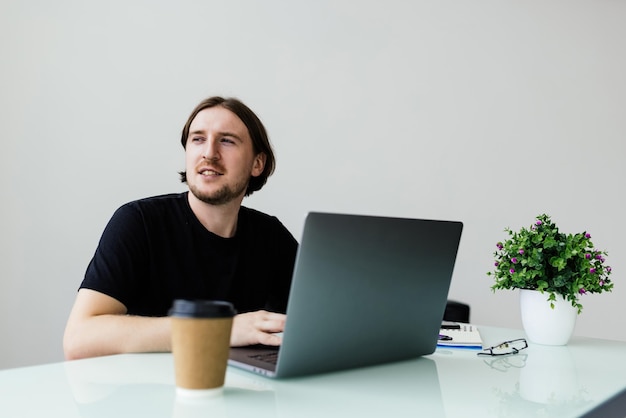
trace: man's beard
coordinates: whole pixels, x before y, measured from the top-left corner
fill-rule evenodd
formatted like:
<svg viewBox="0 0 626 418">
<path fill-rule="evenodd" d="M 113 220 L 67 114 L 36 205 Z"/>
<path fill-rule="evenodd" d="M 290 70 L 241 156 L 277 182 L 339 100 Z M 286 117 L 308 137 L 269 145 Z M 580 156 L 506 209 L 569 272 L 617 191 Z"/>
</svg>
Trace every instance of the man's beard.
<svg viewBox="0 0 626 418">
<path fill-rule="evenodd" d="M 194 185 L 189 185 L 189 189 L 194 196 L 201 201 L 208 204 L 217 206 L 227 204 L 243 195 L 248 186 L 248 182 L 236 184 L 234 189 L 226 185 L 215 192 L 211 193 L 205 193 L 201 191 Z"/>
</svg>

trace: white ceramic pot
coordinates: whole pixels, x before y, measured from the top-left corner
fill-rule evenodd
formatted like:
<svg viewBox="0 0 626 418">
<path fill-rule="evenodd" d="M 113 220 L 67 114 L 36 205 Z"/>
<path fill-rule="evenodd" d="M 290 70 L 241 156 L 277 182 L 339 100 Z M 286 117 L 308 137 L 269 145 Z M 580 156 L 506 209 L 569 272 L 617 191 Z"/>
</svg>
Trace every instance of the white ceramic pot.
<svg viewBox="0 0 626 418">
<path fill-rule="evenodd" d="M 571 337 L 575 327 L 577 315 L 577 309 L 571 305 L 571 303 L 558 294 L 554 303 L 554 309 L 551 308 L 550 304 L 547 300 L 549 296 L 548 292 L 542 293 L 535 290 L 520 289 L 520 303 L 521 317 L 524 330 L 529 340 L 535 343 L 545 345 L 566 345 Z"/>
</svg>

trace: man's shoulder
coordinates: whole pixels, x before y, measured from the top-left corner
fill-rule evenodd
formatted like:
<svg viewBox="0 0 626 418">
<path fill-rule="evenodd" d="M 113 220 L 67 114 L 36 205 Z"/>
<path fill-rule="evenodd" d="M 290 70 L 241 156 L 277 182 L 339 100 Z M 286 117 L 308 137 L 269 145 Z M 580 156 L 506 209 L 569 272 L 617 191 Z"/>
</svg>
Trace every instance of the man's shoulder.
<svg viewBox="0 0 626 418">
<path fill-rule="evenodd" d="M 131 218 L 143 218 L 145 221 L 154 218 L 160 218 L 186 216 L 186 207 L 187 203 L 185 193 L 172 193 L 142 198 L 128 202 L 118 208 L 114 217 Z"/>
<path fill-rule="evenodd" d="M 141 206 L 161 206 L 178 205 L 185 200 L 186 193 L 168 193 L 170 194 L 165 194 L 147 197 L 146 197 L 129 202 L 128 204 L 135 204 Z"/>
<path fill-rule="evenodd" d="M 240 210 L 239 222 L 238 235 L 255 246 L 256 250 L 274 252 L 278 246 L 283 251 L 288 251 L 290 255 L 297 246 L 297 242 L 290 232 L 277 217 L 257 210 L 242 206 Z M 278 253 L 284 254 L 282 251 Z"/>
<path fill-rule="evenodd" d="M 244 223 L 251 229 L 257 229 L 269 230 L 284 229 L 284 227 L 277 217 L 245 206 L 241 206 L 240 211 L 239 220 Z"/>
<path fill-rule="evenodd" d="M 166 194 L 141 198 L 133 201 L 128 202 L 121 207 L 123 208 L 134 208 L 142 211 L 165 210 L 186 205 L 185 193 L 172 193 L 170 194 Z"/>
<path fill-rule="evenodd" d="M 274 216 L 245 206 L 240 206 L 240 217 L 244 217 L 251 222 L 265 223 L 269 223 L 273 224 L 275 223 L 279 223 L 278 219 Z"/>
</svg>

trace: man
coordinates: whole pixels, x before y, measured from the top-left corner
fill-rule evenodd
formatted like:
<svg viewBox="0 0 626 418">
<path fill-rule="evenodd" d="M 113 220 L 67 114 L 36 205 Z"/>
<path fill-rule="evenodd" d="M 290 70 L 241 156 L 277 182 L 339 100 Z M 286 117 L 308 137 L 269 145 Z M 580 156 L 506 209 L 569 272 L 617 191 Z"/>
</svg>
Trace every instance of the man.
<svg viewBox="0 0 626 418">
<path fill-rule="evenodd" d="M 231 346 L 257 344 L 280 345 L 280 337 L 273 334 L 283 330 L 288 296 L 297 247 L 297 241 L 276 218 L 242 206 L 243 198 L 262 188 L 275 166 L 274 155 L 264 127 L 256 115 L 238 99 L 213 97 L 202 101 L 192 112 L 183 129 L 181 142 L 185 150 L 186 171 L 181 173 L 181 180 L 187 183 L 189 192 L 147 198 L 126 204 L 117 210 L 106 227 L 80 287 L 65 330 L 64 347 L 66 359 L 132 352 L 170 351 L 170 324 L 167 312 L 175 298 L 230 300 L 239 314 L 234 318 Z"/>
</svg>

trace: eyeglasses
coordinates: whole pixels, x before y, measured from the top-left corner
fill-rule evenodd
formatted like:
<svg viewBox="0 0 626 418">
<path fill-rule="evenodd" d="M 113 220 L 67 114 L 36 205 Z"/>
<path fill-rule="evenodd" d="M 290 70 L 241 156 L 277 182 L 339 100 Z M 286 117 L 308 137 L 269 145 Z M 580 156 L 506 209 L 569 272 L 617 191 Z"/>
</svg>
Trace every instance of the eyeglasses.
<svg viewBox="0 0 626 418">
<path fill-rule="evenodd" d="M 520 351 L 528 347 L 527 341 L 523 338 L 504 342 L 498 345 L 483 349 L 484 352 L 477 353 L 477 355 L 490 356 L 501 356 L 505 355 L 516 354 Z"/>
</svg>

